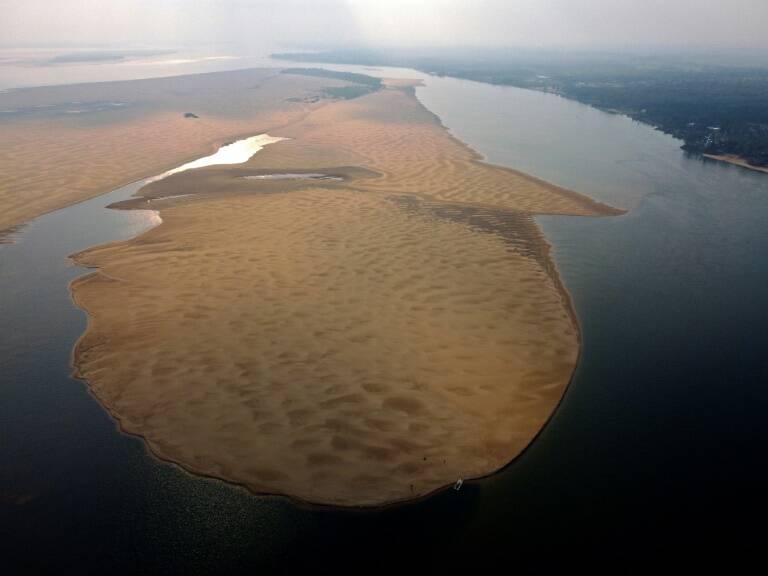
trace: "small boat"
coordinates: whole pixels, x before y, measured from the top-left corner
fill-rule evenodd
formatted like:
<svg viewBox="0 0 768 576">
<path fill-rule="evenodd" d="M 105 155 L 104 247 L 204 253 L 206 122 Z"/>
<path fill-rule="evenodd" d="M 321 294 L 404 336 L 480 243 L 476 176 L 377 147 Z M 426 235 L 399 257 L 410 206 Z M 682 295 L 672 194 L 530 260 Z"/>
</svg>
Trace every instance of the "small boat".
<svg viewBox="0 0 768 576">
<path fill-rule="evenodd" d="M 454 485 L 454 490 L 459 491 L 463 485 L 463 479 L 459 478 Z"/>
</svg>

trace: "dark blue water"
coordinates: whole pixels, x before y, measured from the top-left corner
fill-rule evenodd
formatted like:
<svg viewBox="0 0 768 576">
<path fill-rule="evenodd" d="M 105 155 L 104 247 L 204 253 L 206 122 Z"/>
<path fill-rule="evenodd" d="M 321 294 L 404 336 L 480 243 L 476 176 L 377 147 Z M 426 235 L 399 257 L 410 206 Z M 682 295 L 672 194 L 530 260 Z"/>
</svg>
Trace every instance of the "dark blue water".
<svg viewBox="0 0 768 576">
<path fill-rule="evenodd" d="M 488 562 L 501 572 L 571 568 L 582 563 L 623 573 L 639 567 L 692 566 L 727 560 L 731 567 L 755 554 L 762 544 L 766 478 L 763 454 L 768 436 L 768 355 L 765 350 L 768 321 L 768 176 L 685 156 L 674 141 L 639 124 L 548 95 L 448 79 L 430 79 L 419 95 L 453 132 L 494 161 L 516 167 L 633 210 L 619 218 L 540 218 L 581 321 L 584 343 L 578 372 L 553 420 L 521 458 L 491 478 L 406 506 L 374 511 L 346 511 L 298 507 L 283 499 L 257 497 L 217 481 L 196 478 L 150 457 L 140 441 L 122 435 L 81 382 L 68 378 L 71 347 L 86 325 L 84 315 L 71 305 L 66 284 L 83 271 L 70 266 L 65 255 L 99 242 L 128 237 L 147 224 L 146 215 L 102 210 L 113 199 L 104 197 L 43 217 L 20 232 L 17 244 L 0 248 L 0 559 L 11 573 L 78 572 L 210 573 L 261 572 L 363 572 L 383 568 L 398 573 L 417 566 L 432 571 L 463 567 L 467 573 Z"/>
<path fill-rule="evenodd" d="M 662 560 L 687 567 L 724 562 L 731 568 L 757 555 L 763 531 L 756 527 L 768 510 L 765 491 L 768 475 L 762 452 L 768 438 L 768 272 L 768 180 L 765 175 L 687 155 L 679 149 L 680 142 L 622 116 L 606 114 L 556 96 L 449 79 L 430 79 L 419 95 L 457 136 L 482 152 L 492 162 L 510 165 L 631 211 L 619 218 L 542 217 L 538 219 L 552 245 L 559 271 L 573 298 L 583 335 L 582 357 L 575 378 L 557 414 L 522 459 L 480 486 L 475 520 L 462 538 L 467 550 L 502 559 L 510 546 L 520 558 L 535 561 L 538 552 L 567 567 L 581 558 L 595 566 L 607 563 L 620 573 L 646 564 L 657 571 Z"/>
</svg>

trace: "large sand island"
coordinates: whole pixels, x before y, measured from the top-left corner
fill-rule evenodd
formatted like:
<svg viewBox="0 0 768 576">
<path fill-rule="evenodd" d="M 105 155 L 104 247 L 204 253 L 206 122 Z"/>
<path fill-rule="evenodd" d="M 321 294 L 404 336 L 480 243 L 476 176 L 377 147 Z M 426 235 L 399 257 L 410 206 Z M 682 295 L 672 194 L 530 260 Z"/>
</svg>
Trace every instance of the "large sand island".
<svg viewBox="0 0 768 576">
<path fill-rule="evenodd" d="M 579 353 L 579 328 L 532 214 L 610 215 L 617 210 L 518 172 L 483 163 L 472 150 L 452 137 L 417 100 L 411 82 L 388 81 L 380 91 L 351 100 L 313 102 L 291 116 L 292 102 L 266 97 L 260 130 L 287 140 L 269 145 L 245 164 L 203 168 L 173 175 L 145 186 L 123 209 L 150 207 L 159 210 L 164 223 L 133 240 L 96 247 L 74 256 L 76 261 L 96 270 L 72 283 L 73 298 L 89 315 L 89 327 L 75 349 L 75 369 L 126 432 L 142 436 L 155 454 L 193 471 L 241 484 L 256 492 L 281 494 L 315 503 L 338 505 L 378 505 L 417 498 L 456 481 L 493 473 L 521 453 L 551 416 L 571 378 Z M 315 82 L 319 79 L 286 75 L 279 82 Z"/>
</svg>

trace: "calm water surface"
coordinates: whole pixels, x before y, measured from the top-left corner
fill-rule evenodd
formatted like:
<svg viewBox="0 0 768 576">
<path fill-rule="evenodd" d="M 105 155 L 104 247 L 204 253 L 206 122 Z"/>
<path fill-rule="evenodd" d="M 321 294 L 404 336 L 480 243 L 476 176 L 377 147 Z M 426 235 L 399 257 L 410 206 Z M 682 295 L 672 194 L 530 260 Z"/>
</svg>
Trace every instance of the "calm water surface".
<svg viewBox="0 0 768 576">
<path fill-rule="evenodd" d="M 270 60 L 264 56 L 240 54 L 237 50 L 219 49 L 215 47 L 179 48 L 167 54 L 146 55 L 132 54 L 123 60 L 51 62 L 55 57 L 78 52 L 66 48 L 50 49 L 25 49 L 0 47 L 0 91 L 24 87 L 42 86 L 92 82 L 118 81 L 223 71 L 265 66 Z M 97 49 L 89 52 L 111 52 Z"/>
<path fill-rule="evenodd" d="M 609 115 L 551 95 L 443 78 L 430 78 L 417 94 L 453 133 L 496 163 L 508 165 L 632 210 L 616 218 L 540 217 L 581 322 L 584 342 L 578 373 L 553 419 L 523 456 L 499 474 L 411 505 L 376 511 L 343 511 L 298 507 L 283 499 L 257 497 L 217 481 L 192 477 L 149 456 L 140 441 L 121 435 L 82 383 L 68 378 L 71 348 L 85 326 L 85 316 L 71 305 L 66 283 L 83 272 L 67 262 L 66 255 L 99 242 L 130 237 L 145 226 L 152 213 L 102 210 L 115 198 L 103 197 L 42 217 L 20 232 L 17 245 L 0 247 L 0 374 L 0 548 L 13 569 L 104 571 L 227 573 L 244 568 L 322 573 L 385 567 L 399 572 L 417 565 L 432 570 L 497 561 L 496 569 L 569 567 L 581 559 L 622 572 L 670 553 L 685 566 L 725 556 L 735 562 L 763 544 L 753 522 L 765 516 L 763 448 L 768 437 L 768 355 L 765 350 L 768 317 L 768 176 L 686 156 L 675 140 L 620 116 Z M 362 72 L 393 76 L 403 72 L 357 68 Z M 117 198 L 133 192 L 135 185 L 112 193 Z"/>
</svg>

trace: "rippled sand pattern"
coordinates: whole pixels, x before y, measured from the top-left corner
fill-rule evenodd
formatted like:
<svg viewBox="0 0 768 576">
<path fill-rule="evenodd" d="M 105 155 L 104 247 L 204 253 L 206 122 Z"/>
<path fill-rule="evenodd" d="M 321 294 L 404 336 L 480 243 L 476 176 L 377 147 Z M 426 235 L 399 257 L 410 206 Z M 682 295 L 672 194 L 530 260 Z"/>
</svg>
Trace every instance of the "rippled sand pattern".
<svg viewBox="0 0 768 576">
<path fill-rule="evenodd" d="M 141 433 L 158 453 L 191 468 L 248 485 L 256 491 L 285 493 L 316 502 L 365 504 L 404 499 L 429 492 L 456 478 L 484 474 L 501 466 L 524 447 L 548 418 L 577 360 L 577 334 L 558 290 L 535 260 L 519 256 L 496 235 L 475 233 L 458 223 L 411 214 L 386 199 L 347 191 L 311 190 L 289 194 L 224 199 L 165 210 L 166 223 L 136 242 L 91 250 L 80 258 L 85 264 L 102 267 L 101 274 L 86 277 L 74 286 L 78 302 L 91 314 L 92 325 L 79 347 L 81 373 L 129 431 Z"/>
<path fill-rule="evenodd" d="M 283 128 L 281 135 L 295 136 L 295 140 L 274 148 L 254 158 L 254 166 L 290 166 L 298 163 L 304 166 L 358 164 L 369 167 L 383 174 L 383 178 L 365 183 L 364 189 L 389 193 L 398 191 L 444 201 L 480 204 L 534 213 L 588 215 L 599 214 L 617 214 L 616 210 L 585 197 L 519 172 L 481 162 L 474 151 L 448 134 L 437 118 L 423 107 L 408 88 L 393 87 L 367 97 L 325 107 L 302 121 Z"/>
<path fill-rule="evenodd" d="M 156 454 L 196 472 L 243 484 L 256 492 L 284 494 L 316 503 L 347 505 L 377 505 L 419 497 L 458 480 L 493 473 L 518 455 L 537 434 L 559 402 L 576 365 L 580 339 L 570 305 L 531 213 L 612 214 L 614 209 L 517 172 L 484 164 L 419 104 L 408 84 L 393 84 L 386 90 L 352 101 L 328 104 L 270 134 L 292 138 L 266 147 L 243 166 L 206 168 L 172 176 L 143 188 L 146 197 L 121 204 L 121 208 L 159 206 L 164 224 L 131 241 L 93 248 L 76 256 L 77 261 L 100 269 L 72 284 L 75 301 L 89 313 L 90 326 L 76 348 L 75 366 L 126 431 L 143 436 Z M 263 180 L 246 178 L 255 174 L 294 173 L 299 170 L 343 175 L 340 181 Z"/>
</svg>

